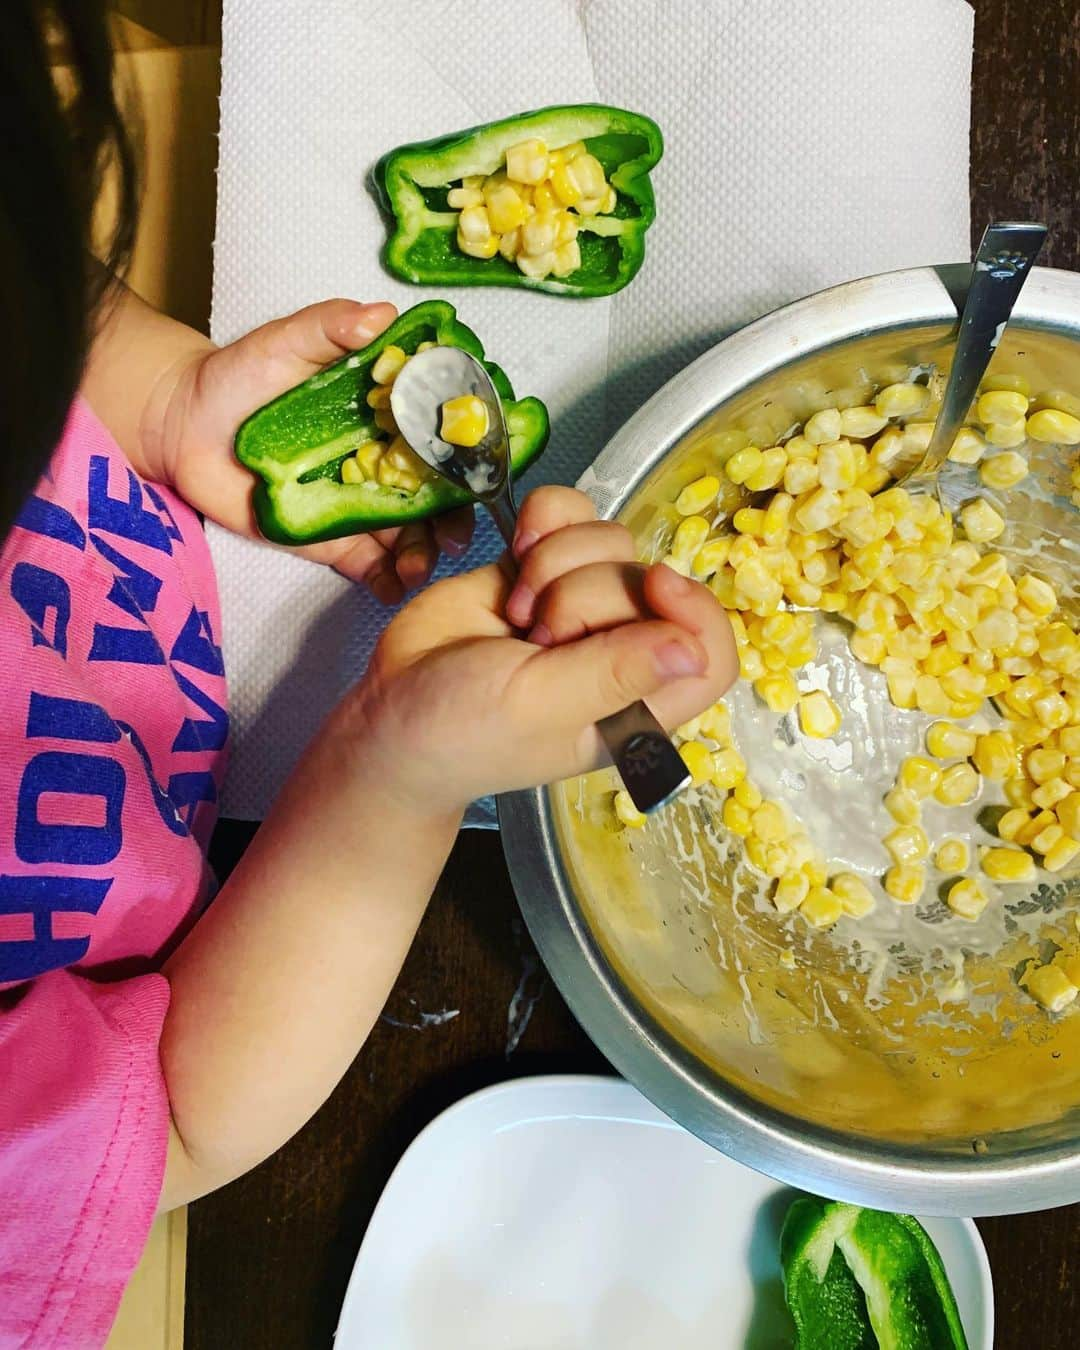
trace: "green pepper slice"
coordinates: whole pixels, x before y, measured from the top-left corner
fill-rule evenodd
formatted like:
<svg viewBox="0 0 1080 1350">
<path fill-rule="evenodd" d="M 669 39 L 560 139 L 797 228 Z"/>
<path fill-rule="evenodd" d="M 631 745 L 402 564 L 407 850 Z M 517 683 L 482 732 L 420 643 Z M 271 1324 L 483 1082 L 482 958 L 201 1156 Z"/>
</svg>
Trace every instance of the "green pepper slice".
<svg viewBox="0 0 1080 1350">
<path fill-rule="evenodd" d="M 967 1350 L 967 1343 L 951 1288 L 939 1254 L 929 1236 L 915 1218 L 804 1197 L 791 1204 L 780 1239 L 786 1298 L 798 1332 L 797 1350 L 961 1350 Z"/>
<path fill-rule="evenodd" d="M 549 427 L 546 407 L 536 398 L 515 399 L 510 382 L 499 366 L 484 359 L 484 349 L 476 335 L 458 319 L 453 305 L 434 299 L 403 312 L 374 342 L 334 363 L 253 413 L 239 428 L 234 443 L 236 458 L 259 477 L 252 499 L 257 523 L 265 538 L 284 544 L 307 544 L 425 519 L 469 501 L 467 494 L 441 478 L 424 483 L 414 494 L 372 482 L 342 483 L 339 466 L 361 443 L 380 435 L 365 397 L 375 384 L 370 370 L 384 348 L 394 343 L 411 356 L 422 341 L 455 346 L 482 361 L 501 399 L 510 439 L 512 473 L 516 477 L 541 454 L 548 440 Z"/>
<path fill-rule="evenodd" d="M 646 232 L 656 215 L 650 173 L 663 154 L 663 140 L 658 126 L 646 116 L 598 104 L 579 104 L 542 109 L 428 141 L 404 145 L 381 157 L 372 176 L 381 203 L 393 224 L 383 255 L 386 268 L 404 281 L 427 285 L 510 285 L 580 298 L 609 295 L 629 284 L 644 260 Z M 531 137 L 542 140 L 553 150 L 581 140 L 600 162 L 617 198 L 613 213 L 583 218 L 578 236 L 582 265 L 565 277 L 527 278 L 515 264 L 498 255 L 485 260 L 460 253 L 455 240 L 458 213 L 450 209 L 445 198 L 450 187 L 465 177 L 494 173 L 504 162 L 507 149 Z"/>
</svg>

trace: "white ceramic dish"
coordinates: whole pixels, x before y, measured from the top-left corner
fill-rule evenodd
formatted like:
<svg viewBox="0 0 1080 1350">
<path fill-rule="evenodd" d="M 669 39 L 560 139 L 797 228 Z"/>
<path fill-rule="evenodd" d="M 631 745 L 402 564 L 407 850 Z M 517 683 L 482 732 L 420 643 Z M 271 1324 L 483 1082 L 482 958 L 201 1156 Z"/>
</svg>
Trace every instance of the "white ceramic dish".
<svg viewBox="0 0 1080 1350">
<path fill-rule="evenodd" d="M 408 1149 L 391 1177 L 366 1233 L 346 1294 L 335 1343 L 336 1350 L 704 1350 L 780 1350 L 793 1344 L 783 1297 L 777 1249 L 781 1222 L 794 1192 L 726 1158 L 676 1125 L 623 1080 L 592 1077 L 547 1077 L 510 1081 L 465 1098 L 432 1122 Z M 993 1350 L 993 1294 L 987 1256 L 974 1224 L 967 1219 L 925 1219 L 925 1225 L 943 1255 L 972 1350 Z"/>
</svg>

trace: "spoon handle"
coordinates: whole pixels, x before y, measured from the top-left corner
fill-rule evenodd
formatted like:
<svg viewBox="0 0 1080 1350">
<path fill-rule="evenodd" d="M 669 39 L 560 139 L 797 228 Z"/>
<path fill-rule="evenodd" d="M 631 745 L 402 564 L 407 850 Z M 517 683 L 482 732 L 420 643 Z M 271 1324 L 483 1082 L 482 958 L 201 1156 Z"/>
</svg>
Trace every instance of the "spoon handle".
<svg viewBox="0 0 1080 1350">
<path fill-rule="evenodd" d="M 961 319 L 952 365 L 932 438 L 921 461 L 909 477 L 933 474 L 945 460 L 958 431 L 963 424 L 1029 272 L 1045 240 L 1047 229 L 1043 224 L 1006 222 L 989 224 L 979 246 Z"/>
<path fill-rule="evenodd" d="M 600 720 L 597 728 L 626 789 L 638 810 L 647 815 L 661 807 L 691 783 L 690 775 L 683 760 L 663 727 L 643 701 L 639 700 L 630 706 Z M 503 492 L 485 502 L 508 548 L 513 544 L 517 515 L 509 483 Z"/>
</svg>

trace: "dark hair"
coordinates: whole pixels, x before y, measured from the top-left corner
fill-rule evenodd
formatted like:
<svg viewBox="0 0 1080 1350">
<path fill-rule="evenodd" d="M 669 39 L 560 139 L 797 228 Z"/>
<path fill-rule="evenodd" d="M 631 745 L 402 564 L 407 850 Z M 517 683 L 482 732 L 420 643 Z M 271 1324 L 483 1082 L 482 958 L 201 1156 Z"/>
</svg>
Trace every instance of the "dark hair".
<svg viewBox="0 0 1080 1350">
<path fill-rule="evenodd" d="M 112 275 L 129 254 L 134 230 L 136 194 L 133 154 L 114 92 L 112 48 L 102 0 L 0 0 L 0 319 L 5 350 L 0 361 L 0 540 L 5 536 L 58 440 L 82 372 L 95 310 Z M 94 207 L 105 172 L 116 175 L 117 203 L 109 238 L 97 241 L 103 268 L 93 263 L 89 249 Z M 57 57 L 66 68 L 64 88 L 58 84 L 50 57 Z"/>
</svg>

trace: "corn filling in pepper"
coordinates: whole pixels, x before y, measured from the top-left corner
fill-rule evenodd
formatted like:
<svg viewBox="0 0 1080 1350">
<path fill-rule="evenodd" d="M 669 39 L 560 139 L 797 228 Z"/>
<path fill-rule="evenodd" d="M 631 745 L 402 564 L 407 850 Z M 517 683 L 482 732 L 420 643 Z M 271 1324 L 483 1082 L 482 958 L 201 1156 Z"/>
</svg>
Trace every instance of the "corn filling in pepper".
<svg viewBox="0 0 1080 1350">
<path fill-rule="evenodd" d="M 813 611 L 843 616 L 854 657 L 883 671 L 892 704 L 937 718 L 926 731 L 926 754 L 905 759 L 884 804 L 897 825 L 884 839 L 882 888 L 896 903 L 913 904 L 925 895 L 928 864 L 955 880 L 946 893 L 952 914 L 974 922 L 990 900 L 963 839 L 945 840 L 933 854 L 920 819 L 923 800 L 958 807 L 971 804 L 986 779 L 1001 783 L 1008 807 L 996 825 L 1001 845 L 980 850 L 978 872 L 993 882 L 1026 882 L 1074 864 L 1080 854 L 1080 637 L 1061 616 L 1053 585 L 1033 572 L 1013 570 L 994 546 L 1006 523 L 989 499 L 975 497 L 952 518 L 934 498 L 893 485 L 894 471 L 926 450 L 933 430 L 928 387 L 913 381 L 885 386 L 867 406 L 818 410 L 781 445 L 736 447 L 716 470 L 684 486 L 674 503 L 679 519 L 665 563 L 708 584 L 727 611 L 736 636 L 742 676 L 772 712 L 796 715 L 804 736 L 831 737 L 841 725 L 841 712 L 826 690 L 801 688 L 795 673 L 816 656 Z M 681 752 L 697 786 L 722 793 L 721 820 L 744 841 L 748 861 L 775 882 L 772 899 L 781 914 L 796 910 L 816 928 L 869 912 L 875 899 L 859 876 L 831 868 L 781 803 L 763 800 L 733 742 L 728 708 L 721 702 L 680 729 Z M 1027 475 L 1026 441 L 1080 446 L 1080 398 L 1053 390 L 1033 401 L 1021 376 L 999 376 L 985 381 L 971 424 L 958 434 L 948 459 L 977 467 L 982 485 L 1005 491 Z M 1055 964 L 1034 969 L 1021 983 L 1044 1007 L 1059 1011 L 1080 992 L 1080 971 Z M 978 712 L 989 697 L 1006 720 L 1005 728 L 979 733 L 955 723 Z M 746 502 L 730 516 L 719 505 L 723 478 L 745 489 Z M 624 791 L 613 800 L 616 819 L 629 828 L 646 824 Z M 1079 462 L 1072 469 L 1072 502 L 1080 507 Z"/>
<path fill-rule="evenodd" d="M 567 277 L 582 265 L 577 235 L 584 220 L 615 211 L 617 193 L 607 182 L 601 162 L 580 141 L 551 151 L 541 139 L 529 139 L 507 149 L 504 167 L 489 175 L 467 177 L 447 192 L 448 207 L 459 212 L 456 236 L 457 248 L 468 256 L 487 260 L 498 254 L 530 278 Z"/>
<path fill-rule="evenodd" d="M 399 432 L 390 407 L 390 392 L 395 379 L 411 357 L 400 347 L 388 344 L 374 362 L 371 373 L 375 384 L 366 396 L 366 404 L 373 410 L 376 426 L 385 436 L 371 437 L 340 463 L 341 482 L 348 484 L 372 482 L 412 494 L 418 491 L 423 483 L 438 477 L 411 448 Z M 423 341 L 417 348 L 418 353 L 437 344 Z"/>
</svg>

